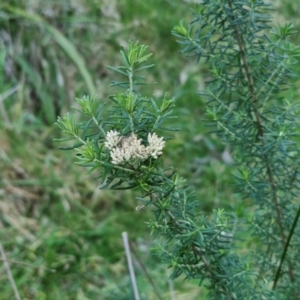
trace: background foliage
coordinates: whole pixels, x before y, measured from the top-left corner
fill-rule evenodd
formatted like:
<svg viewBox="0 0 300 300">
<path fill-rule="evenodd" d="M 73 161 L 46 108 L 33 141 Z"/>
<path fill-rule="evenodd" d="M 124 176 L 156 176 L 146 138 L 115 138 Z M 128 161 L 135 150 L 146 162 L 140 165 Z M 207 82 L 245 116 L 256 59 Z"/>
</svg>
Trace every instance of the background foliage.
<svg viewBox="0 0 300 300">
<path fill-rule="evenodd" d="M 0 4 L 0 175 L 0 240 L 9 259 L 55 269 L 55 273 L 18 264 L 10 264 L 22 299 L 127 299 L 131 299 L 131 291 L 121 237 L 121 231 L 127 231 L 163 298 L 170 298 L 167 272 L 151 254 L 152 241 L 145 223 L 149 218 L 149 212 L 134 210 L 137 204 L 131 192 L 122 193 L 95 189 L 97 181 L 73 164 L 74 160 L 69 154 L 57 150 L 52 138 L 61 133 L 52 125 L 57 116 L 69 110 L 76 97 L 95 92 L 101 101 L 106 102 L 113 91 L 109 86 L 115 75 L 106 66 L 118 66 L 120 45 L 125 46 L 129 39 L 150 45 L 150 51 L 155 54 L 151 61 L 157 65 L 150 71 L 150 81 L 159 82 L 154 86 L 146 87 L 142 93 L 162 97 L 165 91 L 176 98 L 176 127 L 181 127 L 181 131 L 174 133 L 174 139 L 168 142 L 164 157 L 165 164 L 173 165 L 175 161 L 180 174 L 188 179 L 190 184 L 194 186 L 201 210 L 234 206 L 241 217 L 248 217 L 243 204 L 235 201 L 231 186 L 232 181 L 230 149 L 224 148 L 218 139 L 200 121 L 205 111 L 203 99 L 195 92 L 202 87 L 202 76 L 206 71 L 205 67 L 198 65 L 178 54 L 179 48 L 170 30 L 182 19 L 190 20 L 192 4 L 184 1 L 82 0 L 71 1 L 11 0 Z M 205 291 L 179 279 L 175 281 L 176 299 L 205 299 Z M 288 0 L 285 5 L 279 3 L 280 14 L 276 20 L 296 19 L 299 6 L 296 1 Z M 156 299 L 154 291 L 137 263 L 138 283 L 143 299 Z M 0 270 L 0 289 L 1 299 L 13 299 L 13 292 L 3 266 Z M 300 82 L 295 82 L 294 92 L 299 91 Z M 297 45 L 300 38 L 298 33 L 294 38 Z M 247 245 L 241 243 L 241 252 Z"/>
</svg>

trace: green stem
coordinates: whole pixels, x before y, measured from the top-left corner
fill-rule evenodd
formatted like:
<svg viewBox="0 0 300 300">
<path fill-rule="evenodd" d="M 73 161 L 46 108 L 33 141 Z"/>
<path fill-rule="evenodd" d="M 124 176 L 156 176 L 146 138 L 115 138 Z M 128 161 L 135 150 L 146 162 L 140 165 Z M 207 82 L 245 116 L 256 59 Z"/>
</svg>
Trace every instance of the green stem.
<svg viewBox="0 0 300 300">
<path fill-rule="evenodd" d="M 130 67 L 129 82 L 129 94 L 131 95 L 133 92 L 133 84 L 134 86 L 133 81 L 133 77 L 134 67 L 132 66 Z"/>
<path fill-rule="evenodd" d="M 94 115 L 92 115 L 93 120 L 105 137 L 106 135 L 106 134 L 104 130 L 100 124 L 98 122 Z"/>
<path fill-rule="evenodd" d="M 75 138 L 83 144 L 86 145 L 87 144 L 86 141 L 85 141 L 78 136 L 79 135 L 73 134 Z"/>
<path fill-rule="evenodd" d="M 129 75 L 129 95 L 131 96 L 133 93 L 134 89 L 133 76 L 134 71 L 134 67 L 135 66 L 131 65 Z M 131 132 L 134 133 L 134 124 L 133 119 L 130 112 L 129 114 L 128 112 L 128 114 L 130 121 Z"/>
<path fill-rule="evenodd" d="M 94 161 L 99 164 L 104 166 L 111 167 L 113 166 L 113 168 L 121 170 L 125 172 L 131 173 L 132 174 L 137 173 L 135 172 L 137 171 L 133 170 L 127 168 L 121 167 L 117 165 L 109 163 L 104 162 L 97 159 L 94 160 Z"/>
</svg>

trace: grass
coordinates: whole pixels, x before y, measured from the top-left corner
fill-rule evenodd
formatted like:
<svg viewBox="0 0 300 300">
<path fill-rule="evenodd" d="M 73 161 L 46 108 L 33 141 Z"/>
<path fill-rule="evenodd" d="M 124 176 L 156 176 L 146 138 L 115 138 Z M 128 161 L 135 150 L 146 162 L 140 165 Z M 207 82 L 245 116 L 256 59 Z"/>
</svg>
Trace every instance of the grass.
<svg viewBox="0 0 300 300">
<path fill-rule="evenodd" d="M 209 213 L 215 207 L 235 207 L 241 216 L 246 216 L 245 207 L 232 196 L 230 152 L 199 120 L 204 119 L 204 102 L 195 92 L 201 88 L 203 66 L 197 65 L 178 54 L 180 48 L 169 32 L 182 18 L 189 20 L 191 3 L 157 0 L 148 1 L 84 0 L 69 1 L 13 0 L 8 4 L 0 4 L 0 24 L 3 29 L 0 36 L 0 146 L 0 240 L 8 259 L 32 265 L 10 263 L 11 270 L 22 299 L 72 300 L 99 299 L 133 299 L 121 235 L 123 231 L 127 232 L 163 299 L 171 299 L 169 288 L 167 270 L 152 253 L 153 242 L 146 224 L 151 217 L 151 211 L 135 209 L 138 204 L 132 192 L 114 192 L 98 189 L 99 182 L 91 175 L 86 175 L 84 170 L 74 165 L 74 158 L 67 152 L 60 151 L 52 140 L 61 134 L 53 125 L 55 118 L 69 110 L 74 103 L 74 98 L 96 92 L 101 102 L 106 102 L 113 89 L 108 87 L 112 79 L 116 79 L 106 66 L 118 66 L 120 46 L 126 46 L 129 39 L 150 45 L 156 67 L 149 71 L 148 81 L 159 83 L 144 89 L 145 94 L 161 97 L 165 91 L 176 98 L 175 114 L 179 116 L 175 125 L 181 128 L 167 145 L 164 160 L 165 165 L 175 165 L 194 188 L 199 199 L 199 208 Z M 176 299 L 205 299 L 205 289 L 197 287 L 197 283 L 184 281 L 180 278 L 174 281 Z M 141 299 L 156 299 L 156 295 L 141 268 L 135 260 L 135 268 Z M 1 300 L 15 299 L 14 292 L 3 265 L 0 269 L 0 290 Z M 54 273 L 47 269 L 56 269 Z"/>
</svg>

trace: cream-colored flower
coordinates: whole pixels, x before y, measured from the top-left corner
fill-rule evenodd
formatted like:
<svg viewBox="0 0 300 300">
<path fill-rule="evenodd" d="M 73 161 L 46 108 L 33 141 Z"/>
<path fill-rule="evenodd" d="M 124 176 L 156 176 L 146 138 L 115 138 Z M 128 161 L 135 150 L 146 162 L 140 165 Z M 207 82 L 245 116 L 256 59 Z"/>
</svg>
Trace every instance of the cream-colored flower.
<svg viewBox="0 0 300 300">
<path fill-rule="evenodd" d="M 141 144 L 142 139 L 138 139 L 137 135 L 133 133 L 127 136 L 120 136 L 119 132 L 115 131 L 110 131 L 107 133 L 105 145 L 110 151 L 111 160 L 113 164 L 121 164 L 125 162 L 133 161 L 138 160 L 142 161 L 146 159 L 151 156 L 156 160 L 160 154 L 161 156 L 165 142 L 163 138 L 159 138 L 155 133 L 152 134 L 148 133 L 148 141 L 149 145 L 146 147 Z"/>
<path fill-rule="evenodd" d="M 118 147 L 111 150 L 110 154 L 112 161 L 113 164 L 121 164 L 126 161 L 129 161 L 131 157 L 131 153 L 129 151 L 125 151 L 125 149 L 119 148 Z"/>
<path fill-rule="evenodd" d="M 152 136 L 150 132 L 148 135 L 148 140 L 149 146 L 146 148 L 148 148 L 148 152 L 153 158 L 157 159 L 160 154 L 161 156 L 165 143 L 165 142 L 162 137 L 158 137 L 155 132 L 154 134 L 153 132 Z"/>
<path fill-rule="evenodd" d="M 118 144 L 120 139 L 119 135 L 120 135 L 118 131 L 110 130 L 112 131 L 107 132 L 105 145 L 109 150 L 111 150 L 116 147 L 117 147 Z"/>
</svg>

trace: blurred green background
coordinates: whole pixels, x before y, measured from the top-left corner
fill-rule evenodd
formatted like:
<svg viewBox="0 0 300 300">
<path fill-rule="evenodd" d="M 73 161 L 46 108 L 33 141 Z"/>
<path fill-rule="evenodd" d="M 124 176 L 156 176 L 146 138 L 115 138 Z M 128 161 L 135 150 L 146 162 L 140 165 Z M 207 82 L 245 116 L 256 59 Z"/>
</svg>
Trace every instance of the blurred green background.
<svg viewBox="0 0 300 300">
<path fill-rule="evenodd" d="M 234 209 L 242 219 L 247 213 L 243 204 L 233 192 L 231 173 L 233 169 L 230 151 L 205 125 L 205 106 L 197 91 L 204 87 L 202 77 L 206 70 L 205 66 L 179 54 L 180 46 L 171 34 L 172 29 L 182 18 L 189 22 L 192 18 L 193 1 L 140 0 L 1 0 L 0 5 L 0 240 L 8 260 L 20 261 L 40 268 L 10 262 L 11 271 L 22 299 L 76 300 L 95 299 L 133 299 L 121 233 L 126 230 L 136 251 L 163 299 L 205 299 L 205 289 L 198 287 L 197 282 L 184 281 L 180 278 L 171 283 L 168 279 L 168 271 L 150 251 L 154 244 L 146 223 L 152 217 L 151 211 L 134 209 L 139 205 L 131 191 L 123 192 L 100 190 L 97 175 L 85 175 L 86 170 L 74 165 L 74 153 L 61 151 L 52 139 L 61 137 L 61 133 L 53 124 L 58 117 L 70 110 L 75 98 L 88 94 L 97 94 L 100 102 L 109 102 L 108 96 L 115 92 L 110 86 L 111 81 L 118 78 L 106 66 L 118 66 L 120 62 L 119 51 L 121 46 L 126 47 L 129 39 L 148 45 L 154 55 L 151 61 L 157 65 L 146 74 L 147 81 L 158 83 L 139 90 L 144 94 L 161 98 L 165 92 L 176 99 L 174 114 L 179 117 L 171 125 L 181 128 L 167 144 L 164 154 L 165 166 L 175 166 L 194 188 L 199 200 L 199 209 L 208 215 L 213 208 Z M 299 30 L 299 1 L 288 0 L 277 4 L 276 21 L 293 21 Z M 134 259 L 137 278 L 141 299 L 158 299 L 140 264 Z M 4 266 L 0 266 L 0 300 L 16 299 Z M 292 91 L 299 93 L 300 82 L 296 80 Z M 300 37 L 298 32 L 293 39 L 299 45 Z M 56 269 L 55 273 L 43 268 Z"/>
</svg>

